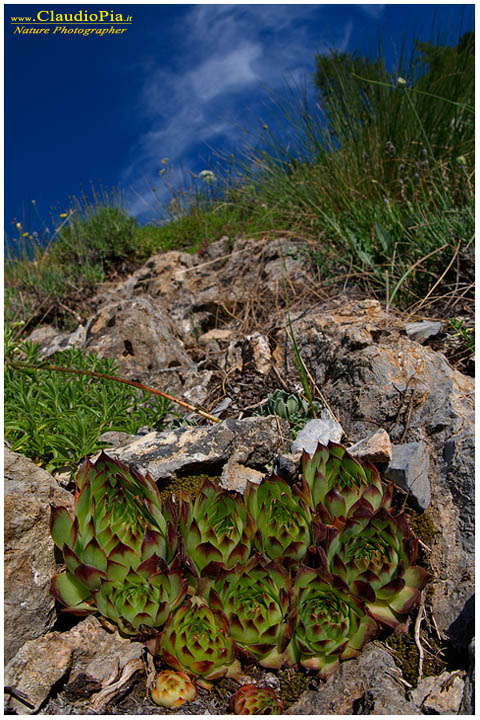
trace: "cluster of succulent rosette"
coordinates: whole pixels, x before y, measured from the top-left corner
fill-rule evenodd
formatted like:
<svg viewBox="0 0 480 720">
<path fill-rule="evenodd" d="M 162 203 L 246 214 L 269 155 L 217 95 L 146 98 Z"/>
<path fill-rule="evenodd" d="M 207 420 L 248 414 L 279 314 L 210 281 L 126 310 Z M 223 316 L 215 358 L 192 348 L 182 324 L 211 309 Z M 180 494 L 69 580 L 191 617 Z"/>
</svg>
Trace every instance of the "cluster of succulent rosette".
<svg viewBox="0 0 480 720">
<path fill-rule="evenodd" d="M 392 488 L 383 485 L 376 466 L 353 458 L 341 445 L 331 443 L 303 456 L 300 482 L 292 487 L 279 476 L 266 477 L 260 484 L 249 484 L 244 496 L 220 489 L 214 482 L 206 481 L 194 499 L 184 493 L 162 502 L 156 482 L 102 453 L 94 464 L 85 460 L 78 473 L 73 515 L 65 507 L 52 508 L 51 529 L 53 540 L 63 553 L 66 568 L 52 579 L 52 593 L 67 610 L 80 616 L 96 612 L 118 627 L 122 634 L 143 641 L 152 654 L 169 666 L 203 683 L 240 673 L 242 663 L 256 663 L 268 668 L 303 666 L 325 678 L 344 660 L 358 655 L 365 644 L 384 628 L 398 628 L 417 601 L 430 576 L 416 564 L 418 541 L 411 536 L 404 514 L 395 514 L 392 508 Z"/>
</svg>

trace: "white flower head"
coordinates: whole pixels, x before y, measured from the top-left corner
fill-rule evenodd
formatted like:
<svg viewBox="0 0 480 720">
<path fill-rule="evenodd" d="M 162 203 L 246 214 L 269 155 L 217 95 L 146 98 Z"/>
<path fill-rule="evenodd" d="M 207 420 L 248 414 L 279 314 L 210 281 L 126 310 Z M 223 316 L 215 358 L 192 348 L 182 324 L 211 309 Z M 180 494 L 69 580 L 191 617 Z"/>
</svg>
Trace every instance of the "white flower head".
<svg viewBox="0 0 480 720">
<path fill-rule="evenodd" d="M 206 183 L 212 183 L 216 181 L 216 177 L 214 173 L 212 171 L 208 170 L 202 170 L 199 174 L 199 178 L 203 180 Z"/>
<path fill-rule="evenodd" d="M 406 87 L 407 83 L 407 82 L 404 78 L 400 77 L 398 77 L 396 82 L 396 86 L 400 88 L 402 88 Z"/>
</svg>

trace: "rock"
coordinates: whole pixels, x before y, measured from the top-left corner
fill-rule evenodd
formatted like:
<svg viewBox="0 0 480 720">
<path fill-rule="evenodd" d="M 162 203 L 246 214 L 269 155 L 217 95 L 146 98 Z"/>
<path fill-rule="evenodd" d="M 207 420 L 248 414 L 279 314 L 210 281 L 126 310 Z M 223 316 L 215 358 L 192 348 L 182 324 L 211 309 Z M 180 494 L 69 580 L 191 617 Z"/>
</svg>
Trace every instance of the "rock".
<svg viewBox="0 0 480 720">
<path fill-rule="evenodd" d="M 264 466 L 271 461 L 274 454 L 282 449 L 282 438 L 275 418 L 258 416 L 239 420 L 228 419 L 215 426 L 184 427 L 163 432 L 151 432 L 127 445 L 109 453 L 114 457 L 128 464 L 133 465 L 142 472 L 148 471 L 154 480 L 170 480 L 181 474 L 206 472 L 224 465 L 233 454 L 238 463 L 252 467 Z M 288 437 L 288 422 L 280 421 L 282 434 Z"/>
<path fill-rule="evenodd" d="M 252 363 L 255 370 L 259 375 L 265 376 L 269 374 L 272 368 L 272 358 L 268 340 L 265 336 L 258 332 L 247 337 L 242 348 L 242 355 L 244 364 Z"/>
<path fill-rule="evenodd" d="M 12 698 L 9 702 L 10 707 L 18 713 L 34 714 L 39 710 L 49 695 L 53 687 L 62 681 L 67 681 L 63 691 L 71 695 L 87 695 L 95 690 L 110 677 L 117 666 L 121 669 L 133 659 L 140 658 L 145 650 L 143 644 L 122 638 L 117 632 L 112 633 L 105 630 L 96 618 L 88 617 L 68 632 L 52 632 L 40 638 L 26 642 L 5 667 L 5 683 L 15 689 L 24 693 L 34 706 L 33 710 L 27 710 L 23 704 Z"/>
<path fill-rule="evenodd" d="M 108 443 L 109 447 L 117 448 L 123 446 L 128 443 L 135 439 L 135 436 L 126 432 L 118 431 L 107 431 L 98 436 L 98 441 L 101 442 Z"/>
<path fill-rule="evenodd" d="M 72 348 L 83 348 L 86 340 L 86 326 L 80 325 L 72 332 L 59 332 L 50 326 L 35 329 L 27 339 L 41 346 L 39 349 L 41 357 L 47 358 L 59 352 Z"/>
<path fill-rule="evenodd" d="M 464 690 L 461 704 L 458 713 L 464 715 L 475 715 L 475 639 L 473 639 L 469 646 L 469 660 L 470 660 L 468 672 L 465 681 Z"/>
<path fill-rule="evenodd" d="M 292 317 L 294 331 L 302 358 L 350 438 L 366 437 L 379 428 L 387 429 L 393 444 L 424 441 L 430 453 L 431 502 L 428 515 L 438 530 L 431 542 L 426 541 L 432 550 L 430 560 L 437 572 L 429 587 L 429 595 L 438 630 L 461 650 L 466 648 L 473 634 L 474 552 L 474 380 L 452 369 L 443 355 L 429 347 L 412 342 L 404 335 L 404 324 L 392 314 L 387 315 L 376 300 L 351 301 L 346 297 L 310 308 L 309 313 Z M 282 328 L 273 338 L 279 345 L 288 346 L 288 331 Z"/>
<path fill-rule="evenodd" d="M 199 345 L 206 345 L 213 341 L 227 342 L 231 339 L 233 332 L 231 329 L 221 328 L 214 328 L 203 334 L 198 338 Z"/>
<path fill-rule="evenodd" d="M 320 418 L 310 420 L 298 434 L 291 446 L 291 453 L 296 453 L 304 450 L 310 454 L 314 453 L 319 443 L 326 445 L 331 441 L 339 443 L 344 433 L 342 426 L 335 420 L 327 409 L 323 409 L 320 414 Z"/>
<path fill-rule="evenodd" d="M 71 506 L 73 499 L 69 493 L 61 488 L 51 475 L 23 456 L 5 449 L 4 518 L 4 537 L 5 559 L 4 581 L 5 585 L 4 604 L 4 645 L 5 661 L 9 660 L 26 641 L 39 637 L 53 627 L 56 617 L 53 598 L 50 594 L 50 580 L 56 569 L 54 553 L 54 544 L 50 536 L 50 503 Z"/>
<path fill-rule="evenodd" d="M 235 491 L 244 495 L 248 482 L 260 484 L 265 474 L 236 462 L 233 455 L 224 466 L 220 481 L 220 486 L 225 489 L 231 491 Z"/>
<path fill-rule="evenodd" d="M 366 714 L 408 715 L 417 713 L 416 705 L 406 699 L 404 690 L 400 681 L 401 672 L 390 654 L 383 648 L 368 644 L 358 658 L 340 663 L 340 668 L 328 678 L 318 691 L 305 691 L 297 702 L 284 712 L 288 715 L 343 715 Z"/>
<path fill-rule="evenodd" d="M 439 334 L 442 330 L 443 326 L 443 322 L 437 322 L 424 320 L 419 322 L 408 323 L 405 327 L 407 335 L 410 339 L 420 343 L 422 343 L 429 338 Z"/>
<path fill-rule="evenodd" d="M 439 676 L 433 676 L 422 678 L 418 683 L 417 687 L 411 691 L 410 695 L 412 700 L 419 708 L 423 714 L 444 714 L 457 715 L 462 701 L 465 682 L 463 678 L 465 672 L 449 672 L 445 671 Z"/>
<path fill-rule="evenodd" d="M 347 449 L 349 454 L 361 460 L 369 461 L 376 464 L 389 463 L 392 459 L 392 450 L 390 438 L 388 434 L 384 429 L 380 429 L 367 438 L 361 440 Z"/>
<path fill-rule="evenodd" d="M 193 363 L 174 334 L 171 322 L 167 313 L 159 304 L 146 297 L 140 297 L 129 301 L 114 302 L 106 306 L 89 321 L 87 331 L 87 349 L 103 357 L 115 358 L 123 371 L 157 373 L 180 367 L 187 367 Z"/>
<path fill-rule="evenodd" d="M 287 479 L 291 482 L 294 480 L 300 469 L 301 458 L 302 456 L 302 450 L 293 454 L 286 453 L 277 455 L 274 460 L 274 472 Z"/>
<path fill-rule="evenodd" d="M 27 340 L 36 344 L 41 345 L 41 344 L 51 340 L 59 334 L 57 329 L 52 326 L 48 325 L 44 325 L 35 328 L 28 336 Z"/>
<path fill-rule="evenodd" d="M 181 396 L 188 402 L 193 405 L 203 407 L 208 401 L 210 396 L 209 387 L 210 382 L 213 376 L 213 372 L 210 370 L 206 370 L 199 372 L 193 369 L 183 374 L 184 384 L 184 389 Z"/>
<path fill-rule="evenodd" d="M 393 446 L 392 451 L 392 459 L 383 474 L 385 478 L 393 482 L 406 491 L 410 492 L 420 510 L 425 510 L 429 507 L 431 500 L 431 493 L 429 477 L 429 453 L 426 445 L 423 441 L 401 445 Z"/>
</svg>

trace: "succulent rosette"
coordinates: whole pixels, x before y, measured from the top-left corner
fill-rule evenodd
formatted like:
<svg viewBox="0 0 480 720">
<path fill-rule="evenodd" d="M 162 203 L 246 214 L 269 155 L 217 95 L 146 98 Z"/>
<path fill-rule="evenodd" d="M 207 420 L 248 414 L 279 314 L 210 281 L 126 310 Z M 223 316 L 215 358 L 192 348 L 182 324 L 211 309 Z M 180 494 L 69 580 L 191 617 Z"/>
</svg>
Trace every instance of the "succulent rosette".
<svg viewBox="0 0 480 720">
<path fill-rule="evenodd" d="M 200 574 L 216 573 L 221 568 L 229 569 L 238 563 L 246 562 L 251 555 L 252 541 L 255 531 L 253 520 L 246 507 L 242 497 L 225 492 L 207 480 L 193 502 L 188 496 L 181 496 L 179 514 L 180 528 L 183 539 L 184 548 L 193 565 L 191 569 Z"/>
<path fill-rule="evenodd" d="M 342 527 L 348 518 L 361 507 L 374 512 L 382 507 L 390 508 L 392 499 L 392 486 L 383 487 L 378 470 L 371 462 L 362 462 L 351 456 L 343 446 L 331 442 L 326 446 L 319 444 L 313 455 L 304 452 L 302 458 L 303 479 L 310 492 L 312 507 L 324 523 Z"/>
<path fill-rule="evenodd" d="M 289 573 L 278 563 L 270 562 L 260 555 L 255 555 L 245 566 L 237 566 L 230 571 L 221 571 L 215 579 L 201 582 L 201 590 L 207 599 L 210 607 L 224 612 L 229 622 L 231 636 L 246 656 L 270 668 L 280 668 L 285 659 L 285 649 L 290 639 L 295 622 L 295 612 L 292 600 L 292 585 Z"/>
<path fill-rule="evenodd" d="M 186 702 L 190 702 L 195 699 L 197 692 L 195 686 L 188 675 L 183 672 L 177 672 L 170 670 L 166 670 L 157 674 L 151 692 L 151 697 L 155 704 L 168 708 L 178 708 Z"/>
<path fill-rule="evenodd" d="M 308 669 L 317 670 L 321 677 L 326 678 L 338 667 L 340 660 L 357 656 L 364 644 L 374 637 L 378 631 L 378 626 L 374 619 L 366 613 L 361 602 L 334 584 L 334 578 L 327 572 L 302 566 L 298 571 L 295 581 L 295 589 L 297 597 L 297 623 L 292 643 L 289 648 L 292 658 Z"/>
<path fill-rule="evenodd" d="M 74 504 L 75 518 L 63 507 L 53 507 L 51 515 L 51 534 L 56 545 L 62 550 L 67 570 L 53 577 L 51 585 L 52 594 L 71 612 L 80 615 L 98 611 L 118 624 L 120 629 L 128 635 L 136 634 L 143 628 L 157 628 L 165 622 L 171 609 L 181 603 L 186 591 L 186 585 L 176 564 L 169 571 L 166 560 L 171 561 L 176 549 L 175 512 L 173 504 L 169 503 L 166 518 L 157 488 L 150 476 L 146 477 L 102 453 L 96 463 L 84 462 L 79 470 Z"/>
<path fill-rule="evenodd" d="M 288 564 L 292 564 L 303 559 L 316 534 L 316 526 L 312 518 L 311 511 L 308 504 L 308 499 L 298 487 L 291 488 L 283 479 L 277 476 L 272 476 L 263 480 L 260 484 L 249 483 L 245 495 L 245 501 L 248 509 L 253 517 L 257 527 L 255 542 L 258 551 L 273 560 L 280 558 Z"/>
<path fill-rule="evenodd" d="M 241 686 L 231 700 L 230 707 L 233 713 L 238 714 L 255 714 L 259 715 L 276 714 L 282 714 L 283 710 L 283 704 L 279 699 L 273 689 L 268 687 L 261 687 L 252 684 Z"/>
<path fill-rule="evenodd" d="M 404 514 L 394 516 L 383 507 L 374 514 L 361 510 L 349 519 L 341 532 L 336 528 L 328 527 L 324 550 L 319 547 L 318 552 L 325 567 L 354 595 L 364 602 L 369 613 L 382 624 L 394 629 L 404 620 L 403 616 L 419 603 L 420 593 L 430 579 L 429 573 L 419 566 L 415 565 L 418 551 L 418 540 L 410 536 L 408 525 Z"/>
<path fill-rule="evenodd" d="M 121 583 L 115 582 L 103 581 L 100 587 L 94 594 L 96 608 L 103 616 L 116 624 L 122 634 L 146 639 L 157 633 L 167 620 L 172 610 L 179 606 L 186 593 L 186 582 L 178 568 L 174 567 L 169 568 L 164 560 L 152 556 L 139 565 L 136 570 L 131 570 Z"/>
<path fill-rule="evenodd" d="M 235 658 L 236 646 L 229 632 L 228 621 L 224 614 L 210 609 L 205 599 L 198 596 L 192 596 L 184 602 L 182 606 L 171 615 L 160 637 L 147 644 L 152 653 L 160 655 L 164 662 L 176 670 L 185 671 L 208 681 L 234 674 L 240 670 L 240 664 Z"/>
</svg>

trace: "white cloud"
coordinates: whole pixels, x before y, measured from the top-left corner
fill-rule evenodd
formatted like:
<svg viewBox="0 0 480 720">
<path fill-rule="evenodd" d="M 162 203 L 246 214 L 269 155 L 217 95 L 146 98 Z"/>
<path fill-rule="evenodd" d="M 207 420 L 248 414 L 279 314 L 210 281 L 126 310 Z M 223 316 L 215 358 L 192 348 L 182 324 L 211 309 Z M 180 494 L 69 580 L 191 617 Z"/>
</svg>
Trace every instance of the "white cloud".
<svg viewBox="0 0 480 720">
<path fill-rule="evenodd" d="M 385 4 L 375 4 L 360 4 L 359 7 L 367 14 L 371 17 L 376 18 L 380 17 L 383 13 L 385 8 Z"/>
<path fill-rule="evenodd" d="M 209 59 L 198 68 L 190 73 L 185 82 L 192 85 L 192 90 L 199 101 L 203 103 L 211 100 L 218 95 L 234 88 L 240 89 L 261 79 L 252 67 L 253 63 L 261 57 L 261 45 L 248 43 L 224 55 L 219 54 Z"/>
<path fill-rule="evenodd" d="M 328 21 L 329 6 L 301 5 L 201 5 L 192 5 L 174 28 L 176 50 L 168 66 L 160 65 L 155 58 L 146 59 L 143 64 L 144 80 L 136 111 L 150 127 L 142 134 L 130 152 L 130 163 L 123 173 L 122 182 L 133 187 L 145 186 L 145 180 L 157 182 L 163 156 L 196 172 L 204 167 L 188 167 L 188 154 L 203 144 L 215 144 L 215 139 L 226 138 L 233 143 L 240 138 L 242 124 L 247 123 L 248 107 L 256 114 L 270 93 L 277 93 L 284 88 L 286 79 L 299 83 L 305 76 L 309 82 L 313 72 L 315 52 L 326 52 L 331 49 L 343 51 L 347 48 L 352 30 L 352 21 Z M 136 200 L 130 208 L 132 212 L 141 212 L 145 207 Z"/>
</svg>

